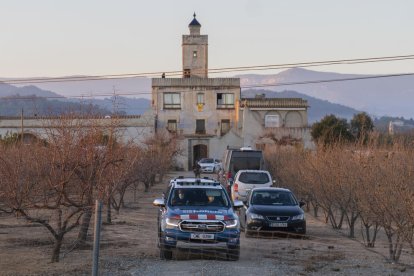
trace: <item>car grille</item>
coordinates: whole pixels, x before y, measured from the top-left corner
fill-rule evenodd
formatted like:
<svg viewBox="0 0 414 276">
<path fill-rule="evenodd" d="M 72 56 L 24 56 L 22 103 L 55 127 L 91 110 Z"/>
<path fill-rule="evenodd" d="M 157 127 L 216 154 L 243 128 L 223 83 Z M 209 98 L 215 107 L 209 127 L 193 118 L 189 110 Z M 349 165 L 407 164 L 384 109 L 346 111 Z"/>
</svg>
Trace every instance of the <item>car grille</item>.
<svg viewBox="0 0 414 276">
<path fill-rule="evenodd" d="M 283 222 L 289 220 L 290 217 L 288 216 L 267 216 L 267 219 L 270 221 L 279 222 Z"/>
<path fill-rule="evenodd" d="M 223 232 L 225 227 L 224 223 L 219 221 L 187 221 L 187 220 L 180 223 L 180 230 L 186 232 L 199 232 L 210 233 Z"/>
</svg>

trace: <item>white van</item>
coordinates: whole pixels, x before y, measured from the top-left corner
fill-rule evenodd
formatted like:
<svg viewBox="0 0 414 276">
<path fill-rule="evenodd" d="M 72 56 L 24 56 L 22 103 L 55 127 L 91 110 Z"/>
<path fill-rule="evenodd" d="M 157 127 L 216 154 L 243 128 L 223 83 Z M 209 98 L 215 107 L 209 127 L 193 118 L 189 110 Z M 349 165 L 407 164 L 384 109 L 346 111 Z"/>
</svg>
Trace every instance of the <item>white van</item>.
<svg viewBox="0 0 414 276">
<path fill-rule="evenodd" d="M 253 188 L 266 187 L 272 187 L 273 183 L 271 176 L 268 171 L 262 170 L 239 170 L 236 174 L 231 187 L 231 196 L 233 200 L 246 201 L 249 193 Z"/>
</svg>

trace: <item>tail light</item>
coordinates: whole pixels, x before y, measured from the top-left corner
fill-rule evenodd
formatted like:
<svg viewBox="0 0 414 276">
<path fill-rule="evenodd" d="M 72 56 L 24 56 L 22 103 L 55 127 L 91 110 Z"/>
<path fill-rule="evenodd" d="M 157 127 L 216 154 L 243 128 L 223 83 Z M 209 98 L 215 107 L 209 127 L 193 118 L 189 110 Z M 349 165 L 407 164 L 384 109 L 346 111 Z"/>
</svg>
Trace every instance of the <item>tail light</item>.
<svg viewBox="0 0 414 276">
<path fill-rule="evenodd" d="M 234 192 L 238 192 L 238 185 L 236 182 L 233 187 L 234 187 Z"/>
</svg>

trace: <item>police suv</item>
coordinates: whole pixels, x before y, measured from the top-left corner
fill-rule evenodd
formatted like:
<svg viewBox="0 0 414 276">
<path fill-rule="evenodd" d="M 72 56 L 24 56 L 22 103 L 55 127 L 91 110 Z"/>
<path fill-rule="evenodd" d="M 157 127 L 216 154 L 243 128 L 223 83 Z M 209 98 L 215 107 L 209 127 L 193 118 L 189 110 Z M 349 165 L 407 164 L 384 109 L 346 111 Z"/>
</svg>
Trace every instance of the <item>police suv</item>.
<svg viewBox="0 0 414 276">
<path fill-rule="evenodd" d="M 154 200 L 153 205 L 159 207 L 158 220 L 158 245 L 160 249 L 160 257 L 163 259 L 171 259 L 174 249 L 185 249 L 205 252 L 214 251 L 220 251 L 225 253 L 228 260 L 238 260 L 240 253 L 240 227 L 239 219 L 234 210 L 243 207 L 243 203 L 239 201 L 232 203 L 226 191 L 217 180 L 206 178 L 189 178 L 179 177 L 171 181 L 167 191 L 162 198 Z"/>
</svg>

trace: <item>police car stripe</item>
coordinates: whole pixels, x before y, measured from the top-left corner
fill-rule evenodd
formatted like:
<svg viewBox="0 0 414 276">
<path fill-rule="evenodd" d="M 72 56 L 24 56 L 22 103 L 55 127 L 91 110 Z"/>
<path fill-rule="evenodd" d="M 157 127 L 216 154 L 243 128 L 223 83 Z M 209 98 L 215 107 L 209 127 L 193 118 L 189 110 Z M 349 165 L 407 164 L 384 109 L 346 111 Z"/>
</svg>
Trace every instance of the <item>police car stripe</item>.
<svg viewBox="0 0 414 276">
<path fill-rule="evenodd" d="M 198 214 L 189 214 L 189 218 L 195 220 L 199 219 L 198 216 Z"/>
<path fill-rule="evenodd" d="M 208 220 L 215 220 L 216 219 L 216 215 L 212 214 L 208 214 L 206 215 Z"/>
<path fill-rule="evenodd" d="M 207 220 L 207 215 L 203 214 L 199 214 L 198 217 L 198 219 L 203 220 Z"/>
</svg>

